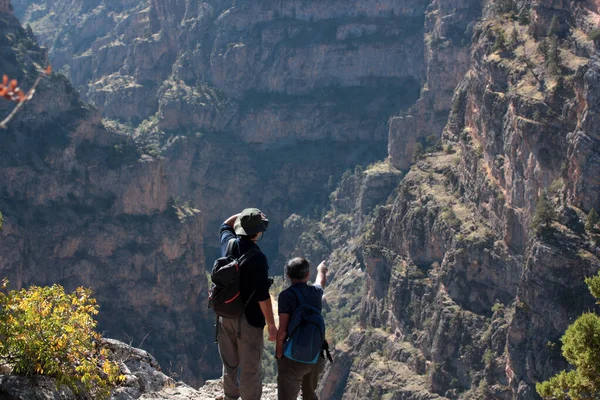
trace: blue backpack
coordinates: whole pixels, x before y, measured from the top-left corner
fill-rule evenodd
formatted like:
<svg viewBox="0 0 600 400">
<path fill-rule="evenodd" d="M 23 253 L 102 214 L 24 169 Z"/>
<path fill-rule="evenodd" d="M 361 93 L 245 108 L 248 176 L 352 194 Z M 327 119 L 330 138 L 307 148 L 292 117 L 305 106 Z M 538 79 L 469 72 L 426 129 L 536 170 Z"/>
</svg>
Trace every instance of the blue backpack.
<svg viewBox="0 0 600 400">
<path fill-rule="evenodd" d="M 303 363 L 312 364 L 316 364 L 320 355 L 325 343 L 325 323 L 320 311 L 316 307 L 306 304 L 304 297 L 298 289 L 292 286 L 290 288 L 297 298 L 299 305 L 295 310 L 291 316 L 288 328 L 288 338 L 284 344 L 284 356 L 288 359 Z"/>
</svg>

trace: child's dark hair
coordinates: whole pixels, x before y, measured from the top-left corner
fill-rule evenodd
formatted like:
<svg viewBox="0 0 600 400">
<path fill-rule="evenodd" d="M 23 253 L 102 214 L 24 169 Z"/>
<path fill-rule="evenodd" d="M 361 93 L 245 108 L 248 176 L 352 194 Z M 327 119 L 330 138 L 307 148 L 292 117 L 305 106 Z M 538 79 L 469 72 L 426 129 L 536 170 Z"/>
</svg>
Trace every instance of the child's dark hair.
<svg viewBox="0 0 600 400">
<path fill-rule="evenodd" d="M 295 279 L 300 280 L 305 279 L 309 271 L 309 264 L 307 260 L 301 257 L 297 257 L 288 261 L 285 267 L 286 274 L 288 275 L 290 279 Z"/>
</svg>

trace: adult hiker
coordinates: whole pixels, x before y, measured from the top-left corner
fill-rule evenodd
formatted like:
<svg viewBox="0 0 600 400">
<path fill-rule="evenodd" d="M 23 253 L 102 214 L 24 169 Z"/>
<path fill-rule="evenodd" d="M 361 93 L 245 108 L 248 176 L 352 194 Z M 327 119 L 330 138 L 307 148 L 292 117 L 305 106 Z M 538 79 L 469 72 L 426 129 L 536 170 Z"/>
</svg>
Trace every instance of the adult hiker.
<svg viewBox="0 0 600 400">
<path fill-rule="evenodd" d="M 323 293 L 326 283 L 326 276 L 328 269 L 323 261 L 317 268 L 317 275 L 314 285 L 308 285 L 309 273 L 309 264 L 306 259 L 298 257 L 292 259 L 286 264 L 285 271 L 291 282 L 291 286 L 280 293 L 278 301 L 279 323 L 276 344 L 276 356 L 278 368 L 278 400 L 295 400 L 302 389 L 302 400 L 319 400 L 315 392 L 318 384 L 318 378 L 324 367 L 325 363 L 322 350 L 327 348 L 325 340 L 325 328 L 323 319 L 321 315 Z"/>
<path fill-rule="evenodd" d="M 220 235 L 221 253 L 223 257 L 230 256 L 229 260 L 234 259 L 233 265 L 237 271 L 239 282 L 239 292 L 223 303 L 232 304 L 241 298 L 241 316 L 233 318 L 218 317 L 217 328 L 217 339 L 220 356 L 223 363 L 223 387 L 225 400 L 260 400 L 262 393 L 262 370 L 261 363 L 264 344 L 263 330 L 266 322 L 270 342 L 274 341 L 277 334 L 269 291 L 272 282 L 268 276 L 268 265 L 266 257 L 256 243 L 267 229 L 268 220 L 260 210 L 255 208 L 247 208 L 240 213 L 230 217 L 220 226 Z M 215 310 L 219 316 L 219 312 L 215 306 Z"/>
</svg>

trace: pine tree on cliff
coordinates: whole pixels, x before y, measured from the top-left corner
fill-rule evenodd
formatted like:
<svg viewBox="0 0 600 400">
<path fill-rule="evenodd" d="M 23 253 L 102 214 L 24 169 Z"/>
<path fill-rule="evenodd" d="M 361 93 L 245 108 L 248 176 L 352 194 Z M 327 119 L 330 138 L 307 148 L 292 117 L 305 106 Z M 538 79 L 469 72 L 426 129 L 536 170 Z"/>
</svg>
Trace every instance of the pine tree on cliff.
<svg viewBox="0 0 600 400">
<path fill-rule="evenodd" d="M 589 213 L 586 220 L 585 228 L 588 232 L 592 232 L 593 231 L 600 220 L 599 216 L 594 208 L 592 208 Z"/>
<path fill-rule="evenodd" d="M 529 25 L 530 21 L 530 9 L 524 6 L 521 9 L 518 16 L 518 21 L 520 25 L 525 26 L 525 25 Z"/>
<path fill-rule="evenodd" d="M 567 330 L 561 340 L 562 344 L 562 353 L 565 358 L 574 368 L 567 371 L 563 371 L 546 381 L 536 385 L 536 390 L 541 397 L 546 400 L 583 400 L 600 398 L 600 318 L 595 312 L 588 312 L 579 317 Z M 593 296 L 598 300 L 600 296 L 600 273 L 596 277 L 586 278 L 586 282 Z"/>
<path fill-rule="evenodd" d="M 552 223 L 556 220 L 556 213 L 552 204 L 548 199 L 546 194 L 543 194 L 537 202 L 535 212 L 532 221 L 532 226 L 533 230 L 536 235 L 543 235 L 549 232 L 551 228 Z"/>
<path fill-rule="evenodd" d="M 419 142 L 416 142 L 414 146 L 411 162 L 413 164 L 417 162 L 424 153 L 424 149 L 423 145 Z"/>
<path fill-rule="evenodd" d="M 513 28 L 510 38 L 509 45 L 513 49 L 517 47 L 519 43 L 519 37 L 516 28 Z"/>
<path fill-rule="evenodd" d="M 548 57 L 549 45 L 547 41 L 547 40 L 544 39 L 539 42 L 537 49 L 538 53 L 544 57 L 544 59 L 547 59 Z"/>
<path fill-rule="evenodd" d="M 506 36 L 504 30 L 500 28 L 496 28 L 495 31 L 495 41 L 493 50 L 496 51 L 502 51 L 506 49 L 506 41 L 507 43 Z"/>
<path fill-rule="evenodd" d="M 558 19 L 555 15 L 552 19 L 549 27 L 547 36 L 550 37 L 558 37 L 558 36 L 560 32 L 560 24 Z"/>
<path fill-rule="evenodd" d="M 555 35 L 549 39 L 548 48 L 547 58 L 548 72 L 553 76 L 559 76 L 560 72 L 560 54 L 558 46 L 558 39 Z"/>
</svg>

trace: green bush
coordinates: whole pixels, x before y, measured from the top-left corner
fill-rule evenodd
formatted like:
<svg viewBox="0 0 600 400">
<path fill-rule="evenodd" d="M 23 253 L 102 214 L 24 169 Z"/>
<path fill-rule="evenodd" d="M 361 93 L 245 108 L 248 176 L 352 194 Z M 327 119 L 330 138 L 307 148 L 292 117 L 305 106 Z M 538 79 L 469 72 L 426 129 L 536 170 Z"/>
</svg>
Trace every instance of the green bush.
<svg viewBox="0 0 600 400">
<path fill-rule="evenodd" d="M 122 381 L 118 365 L 107 359 L 107 351 L 99 347 L 100 335 L 95 332 L 96 322 L 93 317 L 98 313 L 98 307 L 89 289 L 79 288 L 73 293 L 67 294 L 61 286 L 43 287 L 33 286 L 27 290 L 7 291 L 7 281 L 3 280 L 0 286 L 0 363 L 11 365 L 15 373 L 28 376 L 37 375 L 45 375 L 55 378 L 58 385 L 65 384 L 77 393 L 83 390 L 89 393 L 93 399 L 101 399 L 108 396 L 113 386 Z"/>
<path fill-rule="evenodd" d="M 554 197 L 558 196 L 562 190 L 564 186 L 562 179 L 554 179 L 548 188 L 548 194 Z"/>
<path fill-rule="evenodd" d="M 562 353 L 565 358 L 574 368 L 567 371 L 563 371 L 546 381 L 536 385 L 537 392 L 543 399 L 570 400 L 600 399 L 600 317 L 591 311 L 580 316 L 567 330 L 561 339 L 562 345 Z M 600 295 L 600 274 L 586 280 L 592 294 L 598 299 Z"/>
<path fill-rule="evenodd" d="M 600 43 L 600 29 L 593 29 L 588 35 L 589 39 L 597 43 Z"/>
<path fill-rule="evenodd" d="M 492 307 L 491 309 L 493 313 L 495 313 L 504 309 L 504 305 L 502 303 L 496 302 Z"/>
<path fill-rule="evenodd" d="M 456 229 L 459 229 L 461 225 L 461 222 L 456 215 L 452 208 L 446 208 L 441 214 L 441 218 L 448 227 Z"/>
</svg>

